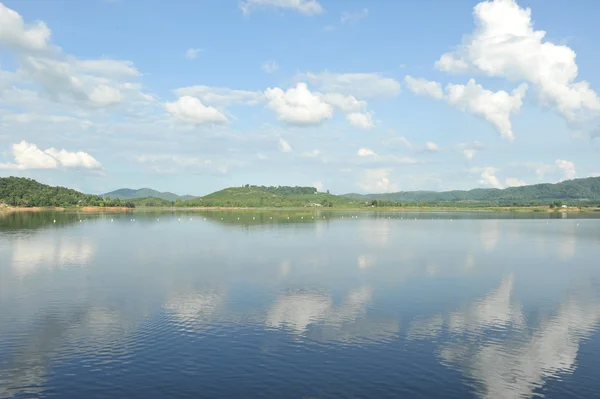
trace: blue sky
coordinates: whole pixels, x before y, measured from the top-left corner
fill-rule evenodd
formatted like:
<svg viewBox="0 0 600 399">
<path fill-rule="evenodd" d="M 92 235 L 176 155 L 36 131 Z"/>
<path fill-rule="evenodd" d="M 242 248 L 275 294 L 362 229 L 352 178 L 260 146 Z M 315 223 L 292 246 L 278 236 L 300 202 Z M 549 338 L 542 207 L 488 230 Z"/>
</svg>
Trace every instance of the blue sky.
<svg viewBox="0 0 600 399">
<path fill-rule="evenodd" d="M 94 0 L 81 2 L 49 1 L 6 1 L 0 4 L 0 176 L 27 176 L 49 184 L 67 186 L 95 194 L 123 187 L 148 187 L 199 196 L 228 186 L 245 184 L 310 185 L 337 193 L 465 189 L 480 187 L 504 187 L 599 175 L 600 71 L 596 40 L 600 35 L 594 16 L 600 15 L 598 2 L 539 1 L 347 1 L 305 0 L 175 1 Z"/>
</svg>

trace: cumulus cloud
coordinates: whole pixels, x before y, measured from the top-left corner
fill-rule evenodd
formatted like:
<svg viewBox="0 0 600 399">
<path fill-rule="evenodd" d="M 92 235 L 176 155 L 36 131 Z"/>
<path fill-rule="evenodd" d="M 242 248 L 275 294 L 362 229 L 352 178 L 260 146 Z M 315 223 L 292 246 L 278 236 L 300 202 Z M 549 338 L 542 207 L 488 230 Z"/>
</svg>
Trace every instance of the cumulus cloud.
<svg viewBox="0 0 600 399">
<path fill-rule="evenodd" d="M 224 123 L 227 122 L 227 118 L 220 111 L 213 107 L 206 106 L 197 98 L 189 96 L 184 96 L 179 98 L 176 102 L 169 102 L 165 104 L 166 110 L 176 118 L 181 121 L 193 124 L 220 123 Z"/>
<path fill-rule="evenodd" d="M 245 0 L 240 3 L 240 8 L 245 16 L 255 10 L 263 8 L 276 8 L 284 10 L 292 10 L 308 16 L 320 14 L 324 12 L 324 9 L 317 0 Z"/>
<path fill-rule="evenodd" d="M 522 180 L 517 178 L 511 177 L 505 179 L 505 183 L 507 187 L 517 187 L 526 186 L 527 184 Z"/>
<path fill-rule="evenodd" d="M 26 24 L 21 16 L 13 10 L 0 3 L 0 44 L 13 49 L 22 50 L 32 50 L 39 51 L 48 49 L 51 34 L 50 30 L 45 23 L 41 21 L 31 24 Z"/>
<path fill-rule="evenodd" d="M 370 149 L 366 148 L 361 148 L 357 151 L 357 155 L 361 157 L 374 156 L 376 155 L 376 153 Z"/>
<path fill-rule="evenodd" d="M 305 83 L 297 83 L 296 86 L 289 89 L 285 92 L 279 88 L 268 88 L 265 92 L 265 96 L 268 100 L 268 107 L 276 112 L 280 121 L 293 125 L 299 125 L 299 126 L 320 124 L 326 120 L 331 119 L 333 115 L 333 109 L 331 105 L 322 100 L 319 95 L 311 93 Z"/>
<path fill-rule="evenodd" d="M 191 48 L 187 49 L 184 55 L 185 58 L 189 60 L 192 60 L 197 59 L 202 51 L 201 49 L 197 48 Z"/>
<path fill-rule="evenodd" d="M 519 111 L 522 104 L 522 99 L 527 91 L 527 85 L 523 84 L 518 87 L 510 94 L 502 90 L 495 92 L 485 89 L 471 78 L 466 85 L 449 84 L 447 87 L 447 102 L 461 110 L 467 111 L 482 117 L 493 124 L 502 137 L 512 142 L 515 138 L 510 119 L 511 114 Z"/>
<path fill-rule="evenodd" d="M 75 152 L 70 152 L 66 150 L 58 150 L 54 148 L 50 148 L 46 150 L 41 150 L 34 144 L 23 141 L 12 146 L 12 154 L 14 158 L 14 163 L 0 163 L 0 169 L 13 169 L 18 170 L 41 169 L 56 169 L 60 167 L 94 169 L 101 168 L 101 164 L 93 157 L 87 153 L 79 151 Z"/>
<path fill-rule="evenodd" d="M 472 160 L 476 154 L 484 149 L 484 148 L 483 144 L 477 141 L 473 141 L 475 142 L 463 143 L 462 143 L 456 146 L 457 150 L 463 154 L 467 160 Z"/>
<path fill-rule="evenodd" d="M 349 95 L 345 95 L 338 93 L 328 93 L 322 96 L 323 101 L 324 101 L 346 113 L 354 113 L 359 112 L 365 109 L 367 105 L 366 101 L 361 101 L 357 100 L 354 96 Z"/>
<path fill-rule="evenodd" d="M 73 63 L 76 70 L 87 73 L 95 74 L 117 78 L 118 77 L 133 77 L 141 75 L 140 71 L 135 66 L 133 62 L 129 61 L 106 59 L 97 59 L 83 60 L 73 59 Z"/>
<path fill-rule="evenodd" d="M 268 73 L 272 73 L 276 72 L 279 68 L 279 66 L 277 62 L 273 60 L 272 60 L 264 62 L 261 66 L 261 68 L 264 72 Z"/>
<path fill-rule="evenodd" d="M 523 164 L 525 166 L 529 168 L 534 170 L 535 173 L 540 180 L 544 179 L 548 174 L 552 175 L 560 181 L 565 180 L 573 179 L 577 176 L 576 167 L 574 163 L 567 160 L 558 159 L 552 164 L 531 162 L 527 162 Z"/>
<path fill-rule="evenodd" d="M 515 81 L 526 81 L 532 84 L 538 93 L 541 103 L 553 107 L 562 115 L 571 120 L 590 112 L 597 116 L 600 112 L 600 99 L 585 80 L 577 81 L 578 69 L 575 59 L 577 54 L 566 45 L 557 45 L 545 39 L 546 31 L 534 30 L 530 8 L 522 8 L 513 0 L 482 1 L 474 7 L 475 29 L 471 35 L 466 36 L 456 50 L 442 55 L 435 65 L 439 70 L 458 73 L 475 72 L 495 77 L 502 77 Z"/>
<path fill-rule="evenodd" d="M 441 99 L 445 96 L 442 90 L 441 84 L 437 82 L 431 81 L 421 78 L 415 78 L 407 74 L 404 79 L 405 84 L 408 89 L 415 94 L 419 95 L 423 95 L 431 97 L 435 99 Z"/>
<path fill-rule="evenodd" d="M 295 77 L 296 81 L 307 81 L 317 86 L 320 91 L 354 96 L 357 98 L 389 98 L 397 96 L 400 92 L 401 86 L 397 80 L 385 77 L 378 73 L 348 73 L 338 74 L 325 71 L 320 73 L 303 73 L 299 74 Z"/>
<path fill-rule="evenodd" d="M 575 178 L 577 174 L 576 170 L 575 165 L 573 162 L 565 160 L 557 159 L 555 162 L 557 168 L 562 172 L 564 181 L 565 180 L 567 180 Z"/>
<path fill-rule="evenodd" d="M 99 85 L 93 89 L 89 96 L 90 101 L 95 105 L 103 107 L 111 105 L 120 103 L 122 99 L 121 93 L 119 89 L 105 85 Z"/>
<path fill-rule="evenodd" d="M 313 150 L 308 152 L 306 152 L 302 153 L 301 156 L 307 158 L 314 158 L 320 155 L 320 150 L 316 149 Z"/>
<path fill-rule="evenodd" d="M 499 169 L 492 167 L 484 167 L 482 168 L 471 168 L 471 172 L 480 174 L 479 184 L 490 186 L 500 189 L 504 187 L 496 175 Z"/>
<path fill-rule="evenodd" d="M 3 85 L 5 90 L 9 90 L 10 102 L 26 104 L 30 106 L 37 105 L 41 108 L 48 108 L 43 103 L 48 101 L 76 107 L 108 107 L 122 102 L 126 98 L 133 100 L 149 100 L 151 97 L 141 92 L 141 87 L 126 80 L 137 77 L 141 74 L 130 61 L 107 59 L 88 59 L 82 60 L 64 53 L 61 48 L 50 43 L 51 32 L 47 25 L 40 21 L 27 25 L 18 13 L 0 3 L 0 46 L 7 48 L 14 55 L 18 68 Z M 24 84 L 36 89 L 23 88 Z M 43 90 L 38 94 L 38 87 Z"/>
<path fill-rule="evenodd" d="M 473 79 L 469 80 L 466 85 L 454 84 L 447 84 L 445 94 L 442 90 L 440 83 L 423 79 L 406 76 L 405 81 L 409 90 L 416 94 L 430 97 L 436 99 L 445 99 L 447 103 L 463 111 L 469 112 L 483 118 L 492 123 L 501 136 L 509 141 L 513 141 L 515 137 L 512 129 L 512 125 L 510 120 L 511 114 L 518 112 L 521 107 L 523 98 L 527 90 L 527 84 L 521 84 L 510 94 L 503 90 L 495 92 L 485 89 Z"/>
<path fill-rule="evenodd" d="M 345 115 L 348 122 L 354 125 L 363 129 L 368 129 L 372 128 L 374 124 L 372 118 L 372 114 L 369 112 L 365 113 L 352 113 Z"/>
<path fill-rule="evenodd" d="M 365 18 L 369 15 L 369 11 L 366 7 L 364 9 L 356 11 L 346 11 L 342 12 L 341 17 L 340 19 L 341 23 L 347 23 L 356 22 L 361 20 Z"/>
<path fill-rule="evenodd" d="M 235 104 L 249 105 L 250 106 L 258 104 L 264 100 L 264 95 L 260 92 L 233 89 L 220 87 L 215 87 L 200 85 L 177 88 L 174 92 L 178 97 L 187 96 L 197 97 L 202 103 L 210 105 L 226 107 Z"/>
<path fill-rule="evenodd" d="M 279 149 L 280 151 L 285 153 L 293 151 L 291 146 L 287 141 L 282 138 L 280 138 L 279 141 Z"/>
<path fill-rule="evenodd" d="M 369 169 L 364 171 L 358 183 L 358 185 L 363 191 L 371 193 L 385 193 L 398 191 L 398 185 L 392 182 L 389 177 L 391 170 L 389 169 Z"/>
<path fill-rule="evenodd" d="M 318 192 L 322 192 L 324 187 L 323 183 L 321 182 L 313 182 L 312 184 L 314 188 L 316 188 Z"/>
<path fill-rule="evenodd" d="M 441 150 L 439 146 L 436 143 L 429 141 L 430 142 L 426 142 L 424 147 L 423 151 L 428 152 L 438 152 Z"/>
</svg>

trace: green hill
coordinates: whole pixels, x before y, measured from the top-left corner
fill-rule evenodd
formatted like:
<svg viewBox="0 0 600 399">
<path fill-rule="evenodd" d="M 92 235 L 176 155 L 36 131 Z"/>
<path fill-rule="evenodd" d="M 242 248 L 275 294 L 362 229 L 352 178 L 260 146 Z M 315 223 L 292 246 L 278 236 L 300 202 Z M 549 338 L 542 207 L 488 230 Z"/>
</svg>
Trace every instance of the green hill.
<svg viewBox="0 0 600 399">
<path fill-rule="evenodd" d="M 85 206 L 117 206 L 134 207 L 134 204 L 128 201 L 121 201 L 120 199 L 108 200 L 96 195 L 90 195 L 84 194 L 75 190 L 62 187 L 55 187 L 43 184 L 31 179 L 14 177 L 0 178 L 0 204 L 22 207 L 62 207 Z"/>
<path fill-rule="evenodd" d="M 168 201 L 174 201 L 179 200 L 183 201 L 193 199 L 197 197 L 193 196 L 187 195 L 182 196 L 169 192 L 161 192 L 148 188 L 134 189 L 124 188 L 122 189 L 116 190 L 109 193 L 103 194 L 102 197 L 107 198 L 118 198 L 123 200 L 141 198 L 156 198 Z"/>
<path fill-rule="evenodd" d="M 546 204 L 555 201 L 595 202 L 600 201 L 600 177 L 594 177 L 570 180 L 554 184 L 540 184 L 502 189 L 475 189 L 467 191 L 458 190 L 443 192 L 421 191 L 413 191 L 378 194 L 345 194 L 345 198 L 361 201 L 369 201 L 376 200 L 406 203 L 423 202 L 432 203 L 469 202 L 483 202 L 493 204 L 511 204 L 528 205 L 532 203 Z"/>
<path fill-rule="evenodd" d="M 232 187 L 212 193 L 203 197 L 181 202 L 176 202 L 176 206 L 203 206 L 207 207 L 211 206 L 232 207 L 303 207 L 307 206 L 322 207 L 328 207 L 351 206 L 354 202 L 353 200 L 334 195 L 327 193 L 319 193 L 315 188 L 311 187 L 269 186 L 255 186 L 247 185 L 242 187 Z"/>
</svg>

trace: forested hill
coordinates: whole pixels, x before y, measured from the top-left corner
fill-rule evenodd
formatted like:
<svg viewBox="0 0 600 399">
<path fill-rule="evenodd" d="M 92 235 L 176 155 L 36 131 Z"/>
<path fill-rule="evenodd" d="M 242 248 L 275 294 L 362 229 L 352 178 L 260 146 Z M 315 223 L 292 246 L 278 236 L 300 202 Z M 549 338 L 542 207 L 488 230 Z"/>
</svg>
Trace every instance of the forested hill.
<svg viewBox="0 0 600 399">
<path fill-rule="evenodd" d="M 0 204 L 22 207 L 62 207 L 85 206 L 103 206 L 134 207 L 135 205 L 128 201 L 115 200 L 107 201 L 100 196 L 84 194 L 75 190 L 62 187 L 55 187 L 43 184 L 31 179 L 14 177 L 9 177 L 5 178 L 0 178 Z"/>
<path fill-rule="evenodd" d="M 296 207 L 311 206 L 324 207 L 347 206 L 353 203 L 353 201 L 342 197 L 324 193 L 317 192 L 317 188 L 311 187 L 269 186 L 262 186 L 246 185 L 242 187 L 232 187 L 212 193 L 203 197 L 181 202 L 176 202 L 176 206 L 209 206 L 232 207 Z"/>
<path fill-rule="evenodd" d="M 101 197 L 114 199 L 117 198 L 124 200 L 142 198 L 156 198 L 168 201 L 175 201 L 179 200 L 183 201 L 193 199 L 197 197 L 188 195 L 180 196 L 176 194 L 169 192 L 162 192 L 148 188 L 134 189 L 125 188 L 117 190 L 104 194 Z"/>
<path fill-rule="evenodd" d="M 600 177 L 593 177 L 565 181 L 554 184 L 540 184 L 502 189 L 475 189 L 467 191 L 461 191 L 457 190 L 444 192 L 420 191 L 413 191 L 377 194 L 347 194 L 343 196 L 350 199 L 366 201 L 377 200 L 409 203 L 414 202 L 441 203 L 446 202 L 468 202 L 466 201 L 497 203 L 517 203 L 521 204 L 536 203 L 547 203 L 553 201 L 564 201 L 568 200 L 585 201 L 600 201 Z"/>
</svg>

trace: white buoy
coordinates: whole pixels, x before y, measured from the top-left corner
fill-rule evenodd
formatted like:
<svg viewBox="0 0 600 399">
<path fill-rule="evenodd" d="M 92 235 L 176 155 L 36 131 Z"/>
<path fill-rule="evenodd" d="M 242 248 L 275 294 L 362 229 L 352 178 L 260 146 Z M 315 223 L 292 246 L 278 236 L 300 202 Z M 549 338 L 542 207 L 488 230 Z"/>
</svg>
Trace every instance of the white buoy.
<svg viewBox="0 0 600 399">
<path fill-rule="evenodd" d="M 180 217 L 179 219 L 178 217 L 178 221 L 181 221 Z"/>
<path fill-rule="evenodd" d="M 206 221 L 206 218 L 204 218 L 204 221 Z M 221 219 L 222 219 L 222 218 L 221 217 Z"/>
<path fill-rule="evenodd" d="M 188 219 L 191 221 L 192 221 L 192 218 Z"/>
<path fill-rule="evenodd" d="M 238 220 L 240 220 L 239 216 L 237 219 Z"/>
<path fill-rule="evenodd" d="M 303 217 L 300 218 L 303 219 Z"/>
<path fill-rule="evenodd" d="M 287 218 L 288 219 L 290 219 L 289 215 Z"/>
<path fill-rule="evenodd" d="M 272 220 L 272 217 L 269 218 Z"/>
<path fill-rule="evenodd" d="M 53 223 L 56 223 L 56 220 L 53 220 Z"/>
<path fill-rule="evenodd" d="M 253 220 L 255 220 L 255 217 L 253 217 Z"/>
<path fill-rule="evenodd" d="M 159 218 L 155 219 L 158 221 L 159 221 Z"/>
<path fill-rule="evenodd" d="M 223 218 L 220 219 L 223 220 Z"/>
</svg>

